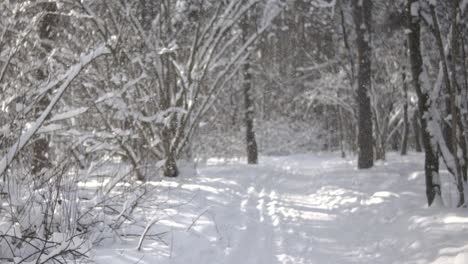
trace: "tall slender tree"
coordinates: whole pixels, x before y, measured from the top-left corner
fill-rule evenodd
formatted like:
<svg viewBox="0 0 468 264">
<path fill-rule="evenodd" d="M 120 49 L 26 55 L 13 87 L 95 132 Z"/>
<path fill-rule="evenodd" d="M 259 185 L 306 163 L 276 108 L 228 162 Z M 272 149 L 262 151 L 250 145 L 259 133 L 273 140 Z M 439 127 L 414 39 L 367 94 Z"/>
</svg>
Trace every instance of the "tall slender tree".
<svg viewBox="0 0 468 264">
<path fill-rule="evenodd" d="M 402 70 L 402 84 L 404 100 L 403 107 L 403 126 L 404 124 L 403 131 L 401 147 L 401 155 L 407 155 L 408 140 L 409 134 L 409 127 L 408 106 L 408 89 L 406 79 L 406 67 L 404 66 Z M 406 50 L 406 44 L 405 46 L 405 52 Z"/>
<path fill-rule="evenodd" d="M 459 195 L 458 207 L 463 206 L 465 203 L 463 180 L 463 172 L 464 170 L 466 175 L 466 168 L 463 168 L 459 154 L 458 141 L 459 143 L 457 132 L 459 123 L 461 126 L 461 121 L 459 121 L 459 112 L 457 98 L 459 95 L 458 91 L 457 72 L 457 59 L 459 56 L 459 35 L 458 14 L 459 0 L 452 0 L 450 8 L 452 33 L 450 40 L 451 47 L 450 75 L 450 80 L 451 84 L 449 92 L 450 98 L 451 129 L 452 154 L 454 158 L 456 166 L 455 167 L 455 173 Z"/>
<path fill-rule="evenodd" d="M 358 123 L 358 145 L 359 149 L 358 160 L 358 168 L 363 169 L 373 167 L 373 138 L 372 115 L 370 102 L 369 91 L 371 88 L 371 57 L 372 50 L 370 42 L 371 40 L 371 16 L 372 2 L 369 0 L 353 0 L 353 14 L 356 32 L 357 61 L 358 65 L 357 82 Z"/>
<path fill-rule="evenodd" d="M 254 125 L 254 111 L 253 88 L 253 80 L 251 70 L 251 66 L 250 62 L 252 55 L 250 54 L 246 60 L 243 66 L 242 72 L 243 78 L 243 89 L 245 113 L 244 113 L 246 133 L 246 142 L 247 160 L 248 164 L 258 164 L 258 152 L 255 134 Z M 245 16 L 246 16 L 241 25 L 242 29 L 242 34 L 243 42 L 247 41 L 248 36 L 250 35 L 250 31 L 252 31 L 252 27 L 256 23 L 252 23 L 252 15 L 249 11 Z"/>
<path fill-rule="evenodd" d="M 418 110 L 421 127 L 421 133 L 425 154 L 425 176 L 427 201 L 429 206 L 433 203 L 437 195 L 441 196 L 441 190 L 439 184 L 434 180 L 438 177 L 439 165 L 438 155 L 436 147 L 432 144 L 431 137 L 428 126 L 428 121 L 425 116 L 430 108 L 429 91 L 424 90 L 420 79 L 423 72 L 423 62 L 421 54 L 420 18 L 418 13 L 418 0 L 406 0 L 406 11 L 408 22 L 408 29 L 407 31 L 409 52 L 412 80 L 412 84 L 417 94 L 418 100 Z"/>
</svg>

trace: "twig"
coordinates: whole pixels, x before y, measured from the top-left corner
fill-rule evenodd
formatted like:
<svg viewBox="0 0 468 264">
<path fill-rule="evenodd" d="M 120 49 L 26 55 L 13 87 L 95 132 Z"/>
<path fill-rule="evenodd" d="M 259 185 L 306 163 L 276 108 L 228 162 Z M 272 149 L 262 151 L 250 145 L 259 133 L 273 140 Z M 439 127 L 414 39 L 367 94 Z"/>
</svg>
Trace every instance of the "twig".
<svg viewBox="0 0 468 264">
<path fill-rule="evenodd" d="M 146 227 L 141 236 L 138 244 L 137 249 L 139 252 L 141 249 L 141 247 L 146 236 L 151 227 L 159 221 L 159 217 L 154 217 L 149 223 Z"/>
<path fill-rule="evenodd" d="M 190 231 L 190 230 L 196 223 L 201 217 L 202 216 L 207 212 L 209 212 L 207 211 L 211 208 L 208 208 L 206 209 L 194 219 L 190 226 L 188 227 L 186 231 Z"/>
</svg>

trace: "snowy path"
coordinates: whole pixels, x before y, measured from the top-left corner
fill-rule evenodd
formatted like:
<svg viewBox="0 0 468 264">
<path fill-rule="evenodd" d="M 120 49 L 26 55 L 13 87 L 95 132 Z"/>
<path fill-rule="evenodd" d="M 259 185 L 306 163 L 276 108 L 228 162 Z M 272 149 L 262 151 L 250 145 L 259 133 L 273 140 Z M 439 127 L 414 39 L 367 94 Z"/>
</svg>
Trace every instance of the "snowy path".
<svg viewBox="0 0 468 264">
<path fill-rule="evenodd" d="M 467 227 L 468 214 L 455 209 L 426 209 L 425 204 L 422 165 L 422 155 L 411 155 L 404 159 L 394 155 L 389 157 L 389 161 L 370 170 L 360 171 L 354 169 L 355 165 L 351 160 L 343 160 L 329 154 L 320 156 L 314 155 L 297 155 L 289 157 L 264 158 L 260 166 L 250 166 L 235 164 L 206 166 L 200 169 L 198 176 L 185 177 L 181 180 L 161 183 L 158 188 L 169 190 L 155 198 L 164 201 L 191 201 L 180 208 L 168 206 L 154 233 L 170 231 L 163 240 L 146 241 L 143 252 L 134 251 L 135 239 L 130 239 L 98 249 L 96 259 L 98 263 L 104 263 L 118 256 L 113 264 L 126 263 L 204 263 L 249 264 L 290 263 L 344 264 L 349 263 L 452 263 L 455 256 L 468 247 Z"/>
</svg>

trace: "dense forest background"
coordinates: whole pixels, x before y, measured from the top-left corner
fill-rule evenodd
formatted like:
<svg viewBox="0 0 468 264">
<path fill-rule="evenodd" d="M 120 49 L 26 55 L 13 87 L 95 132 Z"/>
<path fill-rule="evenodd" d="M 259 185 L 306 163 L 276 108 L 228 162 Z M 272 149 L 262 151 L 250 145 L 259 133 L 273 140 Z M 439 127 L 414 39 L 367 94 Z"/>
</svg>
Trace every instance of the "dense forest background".
<svg viewBox="0 0 468 264">
<path fill-rule="evenodd" d="M 52 254 L 80 256 L 84 254 L 83 245 L 100 241 L 87 235 L 90 230 L 117 230 L 146 194 L 146 182 L 165 177 L 177 177 L 184 166 L 202 162 L 210 157 L 239 157 L 251 164 L 257 164 L 259 155 L 281 155 L 314 151 L 339 152 L 342 157 L 355 155 L 359 169 L 371 168 L 376 160 L 385 160 L 387 151 L 396 151 L 404 155 L 409 151 L 424 152 L 427 205 L 441 202 L 439 167 L 447 168 L 456 184 L 459 208 L 464 206 L 468 167 L 468 77 L 467 62 L 468 20 L 466 13 L 468 1 L 385 0 L 129 0 L 107 1 L 74 0 L 34 1 L 5 0 L 0 2 L 0 192 L 2 199 L 0 205 L 0 259 L 11 260 L 17 256 L 26 261 L 39 258 L 41 264 L 56 258 Z M 109 180 L 96 197 L 84 184 L 97 177 L 104 177 Z M 76 241 L 63 248 L 47 243 L 59 230 L 69 234 L 64 241 Z M 117 165 L 120 173 L 109 172 Z"/>
</svg>

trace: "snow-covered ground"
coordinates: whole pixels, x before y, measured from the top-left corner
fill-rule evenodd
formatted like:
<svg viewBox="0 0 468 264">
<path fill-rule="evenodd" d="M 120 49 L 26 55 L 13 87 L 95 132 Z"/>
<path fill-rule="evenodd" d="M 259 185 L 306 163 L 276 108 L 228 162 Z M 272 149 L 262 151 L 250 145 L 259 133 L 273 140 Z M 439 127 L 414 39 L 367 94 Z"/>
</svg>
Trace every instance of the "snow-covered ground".
<svg viewBox="0 0 468 264">
<path fill-rule="evenodd" d="M 137 214 L 136 224 L 127 225 L 125 232 L 128 236 L 115 240 L 108 239 L 96 250 L 94 260 L 101 264 L 148 263 L 199 264 L 224 263 L 228 264 L 313 263 L 321 264 L 372 263 L 422 263 L 465 263 L 468 255 L 458 254 L 468 250 L 468 214 L 465 209 L 449 209 L 452 198 L 445 194 L 446 208 L 427 208 L 424 191 L 423 155 L 411 154 L 405 158 L 391 153 L 387 162 L 381 163 L 372 169 L 359 171 L 355 169 L 354 159 L 342 159 L 333 154 L 303 154 L 284 157 L 263 157 L 259 166 L 244 165 L 236 161 L 209 160 L 208 165 L 199 166 L 196 175 L 186 172 L 181 178 L 154 183 L 155 189 L 153 196 Z M 140 233 L 151 219 L 155 221 L 140 251 L 136 250 Z M 450 192 L 450 184 L 444 184 L 444 193 Z M 450 177 L 443 173 L 443 178 L 448 182 Z"/>
</svg>

